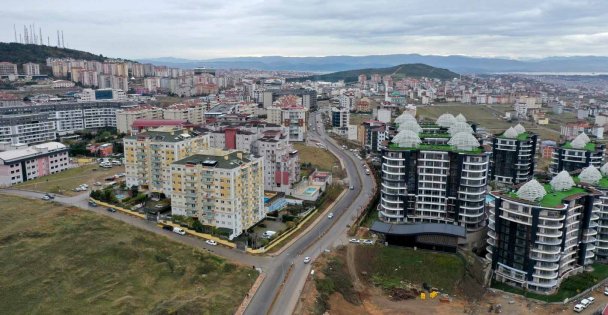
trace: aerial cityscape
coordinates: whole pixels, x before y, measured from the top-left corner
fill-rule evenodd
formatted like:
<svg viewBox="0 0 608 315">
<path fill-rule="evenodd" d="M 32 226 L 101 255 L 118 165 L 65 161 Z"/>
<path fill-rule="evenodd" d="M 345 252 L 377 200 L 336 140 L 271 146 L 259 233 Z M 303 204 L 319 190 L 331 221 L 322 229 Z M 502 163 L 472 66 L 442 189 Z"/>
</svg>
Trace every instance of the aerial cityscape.
<svg viewBox="0 0 608 315">
<path fill-rule="evenodd" d="M 145 4 L 110 1 L 102 7 L 79 1 L 18 3 L 5 7 L 0 35 L 0 234 L 0 308 L 2 314 L 485 314 L 608 314 L 608 76 L 607 3 L 596 1 L 478 2 L 460 1 L 309 1 L 220 2 L 150 1 Z"/>
</svg>

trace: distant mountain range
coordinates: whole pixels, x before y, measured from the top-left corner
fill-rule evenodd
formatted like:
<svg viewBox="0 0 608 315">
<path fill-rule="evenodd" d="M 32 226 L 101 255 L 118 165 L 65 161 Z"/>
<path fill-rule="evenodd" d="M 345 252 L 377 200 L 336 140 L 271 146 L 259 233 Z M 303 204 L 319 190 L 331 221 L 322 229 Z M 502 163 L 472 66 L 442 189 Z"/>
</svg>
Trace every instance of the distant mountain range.
<svg viewBox="0 0 608 315">
<path fill-rule="evenodd" d="M 357 82 L 359 75 L 364 74 L 369 78 L 370 78 L 372 74 L 390 75 L 395 79 L 406 77 L 427 77 L 448 80 L 459 76 L 458 74 L 446 69 L 437 68 L 423 64 L 403 64 L 392 67 L 384 68 L 373 68 L 352 70 L 336 72 L 327 74 L 323 74 L 299 78 L 289 79 L 289 81 L 301 81 L 306 80 L 335 82 L 343 79 L 346 82 Z"/>
<path fill-rule="evenodd" d="M 247 69 L 304 71 L 325 73 L 366 68 L 387 68 L 402 64 L 425 64 L 435 67 L 447 69 L 463 74 L 476 73 L 523 72 L 608 72 L 608 57 L 592 56 L 553 57 L 530 60 L 519 60 L 500 58 L 490 58 L 459 56 L 458 55 L 446 56 L 409 54 L 395 54 L 391 55 L 345 56 L 310 57 L 285 57 L 277 56 L 224 58 L 201 60 L 192 60 L 169 57 L 137 60 L 141 62 L 183 68 L 206 67 L 222 69 Z"/>
</svg>

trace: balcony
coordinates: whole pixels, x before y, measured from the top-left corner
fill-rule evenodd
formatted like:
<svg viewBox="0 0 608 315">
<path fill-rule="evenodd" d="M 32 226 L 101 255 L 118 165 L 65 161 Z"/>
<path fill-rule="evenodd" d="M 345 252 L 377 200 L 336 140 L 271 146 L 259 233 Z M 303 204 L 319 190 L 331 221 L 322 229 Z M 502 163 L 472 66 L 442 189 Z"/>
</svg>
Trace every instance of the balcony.
<svg viewBox="0 0 608 315">
<path fill-rule="evenodd" d="M 531 275 L 535 278 L 550 279 L 557 279 L 558 275 L 558 272 L 554 271 L 543 271 L 537 270 Z"/>
<path fill-rule="evenodd" d="M 549 254 L 553 255 L 558 254 L 561 252 L 561 248 L 562 247 L 558 246 L 536 245 L 532 247 L 531 246 L 531 251 L 543 254 Z"/>
<path fill-rule="evenodd" d="M 538 261 L 551 262 L 557 262 L 560 260 L 560 256 L 558 252 L 558 254 L 544 254 L 533 252 L 530 254 L 530 258 Z"/>
<path fill-rule="evenodd" d="M 534 268 L 538 270 L 555 271 L 559 270 L 560 265 L 557 263 L 538 262 L 537 262 L 534 267 Z"/>
</svg>

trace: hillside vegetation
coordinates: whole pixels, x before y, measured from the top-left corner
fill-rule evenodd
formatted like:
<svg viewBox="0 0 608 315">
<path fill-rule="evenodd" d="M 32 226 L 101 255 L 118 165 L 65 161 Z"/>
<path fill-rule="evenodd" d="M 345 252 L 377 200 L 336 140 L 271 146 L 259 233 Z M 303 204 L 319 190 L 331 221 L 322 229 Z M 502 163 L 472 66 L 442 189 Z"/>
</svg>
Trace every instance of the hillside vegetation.
<svg viewBox="0 0 608 315">
<path fill-rule="evenodd" d="M 358 82 L 358 75 L 365 74 L 369 80 L 372 74 L 391 75 L 394 79 L 398 79 L 406 77 L 426 77 L 446 80 L 460 76 L 458 74 L 446 69 L 437 68 L 424 64 L 403 64 L 397 66 L 386 68 L 373 68 L 353 70 L 336 72 L 327 74 L 317 75 L 299 78 L 289 79 L 289 81 L 302 81 L 306 80 L 321 81 L 328 81 L 333 82 L 343 80 L 346 82 Z"/>
<path fill-rule="evenodd" d="M 15 63 L 20 65 L 24 63 L 31 62 L 42 64 L 46 63 L 46 58 L 50 57 L 55 58 L 67 58 L 91 60 L 102 61 L 108 59 L 102 55 L 96 55 L 88 52 L 65 48 L 61 48 L 50 46 L 35 45 L 31 44 L 7 43 L 0 42 L 0 61 Z"/>
</svg>

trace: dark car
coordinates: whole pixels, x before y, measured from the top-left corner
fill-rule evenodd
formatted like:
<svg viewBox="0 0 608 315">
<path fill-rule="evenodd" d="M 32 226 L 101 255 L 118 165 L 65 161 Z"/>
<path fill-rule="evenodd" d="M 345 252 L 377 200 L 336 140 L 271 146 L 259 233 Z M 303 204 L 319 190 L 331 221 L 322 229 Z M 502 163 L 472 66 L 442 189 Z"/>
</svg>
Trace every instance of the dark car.
<svg viewBox="0 0 608 315">
<path fill-rule="evenodd" d="M 173 227 L 168 225 L 164 225 L 163 224 L 162 229 L 170 231 L 173 231 Z"/>
<path fill-rule="evenodd" d="M 107 210 L 109 212 L 116 212 L 116 209 L 112 208 L 113 207 L 108 207 Z"/>
</svg>

